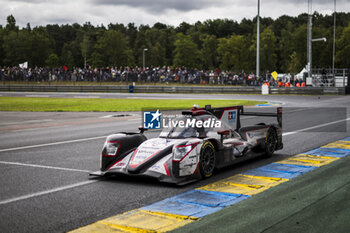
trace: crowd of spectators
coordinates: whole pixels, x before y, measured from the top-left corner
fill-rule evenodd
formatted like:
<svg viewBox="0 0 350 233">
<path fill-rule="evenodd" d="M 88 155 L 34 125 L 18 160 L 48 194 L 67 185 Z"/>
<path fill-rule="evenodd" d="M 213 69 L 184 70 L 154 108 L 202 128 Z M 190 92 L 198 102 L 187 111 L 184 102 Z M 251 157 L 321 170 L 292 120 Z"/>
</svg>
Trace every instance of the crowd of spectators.
<svg viewBox="0 0 350 233">
<path fill-rule="evenodd" d="M 183 67 L 179 68 L 163 67 L 148 67 L 144 69 L 140 67 L 117 67 L 95 68 L 73 68 L 69 69 L 64 66 L 62 67 L 52 69 L 45 67 L 26 68 L 14 67 L 0 67 L 1 73 L 1 81 L 14 81 L 37 82 L 57 81 L 90 82 L 133 82 L 154 83 L 207 84 L 235 85 L 252 86 L 261 86 L 266 80 L 271 82 L 271 85 L 274 85 L 272 77 L 262 77 L 258 78 L 252 73 L 247 74 L 244 71 L 237 73 L 229 71 L 219 71 L 218 69 L 208 70 L 190 69 Z"/>
</svg>

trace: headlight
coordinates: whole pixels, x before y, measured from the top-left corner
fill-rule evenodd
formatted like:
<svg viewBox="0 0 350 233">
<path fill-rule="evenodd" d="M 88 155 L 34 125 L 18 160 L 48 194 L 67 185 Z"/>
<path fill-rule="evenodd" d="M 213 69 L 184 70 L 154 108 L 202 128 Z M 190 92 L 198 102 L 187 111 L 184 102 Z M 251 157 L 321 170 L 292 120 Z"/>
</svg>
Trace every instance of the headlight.
<svg viewBox="0 0 350 233">
<path fill-rule="evenodd" d="M 107 141 L 105 144 L 105 149 L 103 155 L 106 156 L 113 156 L 117 155 L 118 151 L 120 147 L 120 142 L 118 141 Z"/>
<path fill-rule="evenodd" d="M 175 146 L 173 150 L 173 160 L 177 162 L 182 161 L 196 146 L 200 143 L 198 142 L 193 144 L 183 145 Z"/>
</svg>

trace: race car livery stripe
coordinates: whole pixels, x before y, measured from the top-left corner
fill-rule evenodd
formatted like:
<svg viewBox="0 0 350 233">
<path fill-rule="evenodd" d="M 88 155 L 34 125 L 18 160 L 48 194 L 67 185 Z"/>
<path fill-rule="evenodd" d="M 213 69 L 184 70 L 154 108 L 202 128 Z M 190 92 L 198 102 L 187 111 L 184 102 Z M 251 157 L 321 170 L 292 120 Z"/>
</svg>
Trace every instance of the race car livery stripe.
<svg viewBox="0 0 350 233">
<path fill-rule="evenodd" d="M 168 167 L 166 163 L 166 161 L 163 166 L 164 166 L 167 176 L 170 176 L 169 168 Z"/>
<path fill-rule="evenodd" d="M 218 211 L 226 207 L 231 206 L 252 196 L 320 167 L 350 155 L 350 137 L 326 145 L 288 158 L 283 160 L 262 166 L 204 186 L 154 203 L 150 205 L 114 216 L 75 230 L 72 232 L 165 232 L 173 230 L 195 221 L 207 215 Z"/>
<path fill-rule="evenodd" d="M 121 159 L 117 161 L 116 162 L 109 166 L 107 170 L 109 170 L 115 165 L 123 160 L 124 159 Z"/>
</svg>

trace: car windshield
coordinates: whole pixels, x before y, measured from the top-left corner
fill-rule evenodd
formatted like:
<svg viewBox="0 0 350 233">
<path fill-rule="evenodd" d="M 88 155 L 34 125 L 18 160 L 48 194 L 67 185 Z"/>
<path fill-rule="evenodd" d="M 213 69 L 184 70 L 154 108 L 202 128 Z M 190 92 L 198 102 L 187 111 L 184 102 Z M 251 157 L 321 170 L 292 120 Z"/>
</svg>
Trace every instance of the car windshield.
<svg viewBox="0 0 350 233">
<path fill-rule="evenodd" d="M 203 115 L 197 116 L 185 115 L 180 117 L 172 119 L 168 119 L 164 122 L 163 126 L 163 130 L 160 135 L 160 137 L 169 138 L 192 138 L 197 137 L 195 138 L 215 137 L 213 138 L 219 137 L 216 132 L 219 130 L 230 129 L 229 127 L 215 117 L 211 115 Z"/>
</svg>

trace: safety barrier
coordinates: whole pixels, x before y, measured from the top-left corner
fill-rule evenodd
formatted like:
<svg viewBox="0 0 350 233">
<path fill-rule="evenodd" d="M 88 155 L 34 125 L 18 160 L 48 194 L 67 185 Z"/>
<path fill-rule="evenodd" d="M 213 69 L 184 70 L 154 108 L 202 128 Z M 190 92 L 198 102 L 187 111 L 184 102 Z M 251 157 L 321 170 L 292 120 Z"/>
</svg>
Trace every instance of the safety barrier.
<svg viewBox="0 0 350 233">
<path fill-rule="evenodd" d="M 242 87 L 230 86 L 163 86 L 141 85 L 136 85 L 132 91 L 136 93 L 203 93 L 208 94 L 213 93 L 230 94 L 261 94 L 261 87 L 256 87 L 246 86 Z M 124 93 L 129 92 L 129 86 L 127 85 L 91 86 L 78 86 L 42 85 L 0 85 L 0 91 L 29 92 L 77 92 L 116 93 Z M 293 94 L 297 95 L 301 94 L 306 95 L 321 95 L 326 94 L 341 95 L 345 95 L 345 88 L 341 87 L 296 87 L 280 88 L 270 87 L 269 92 L 271 94 Z"/>
</svg>

